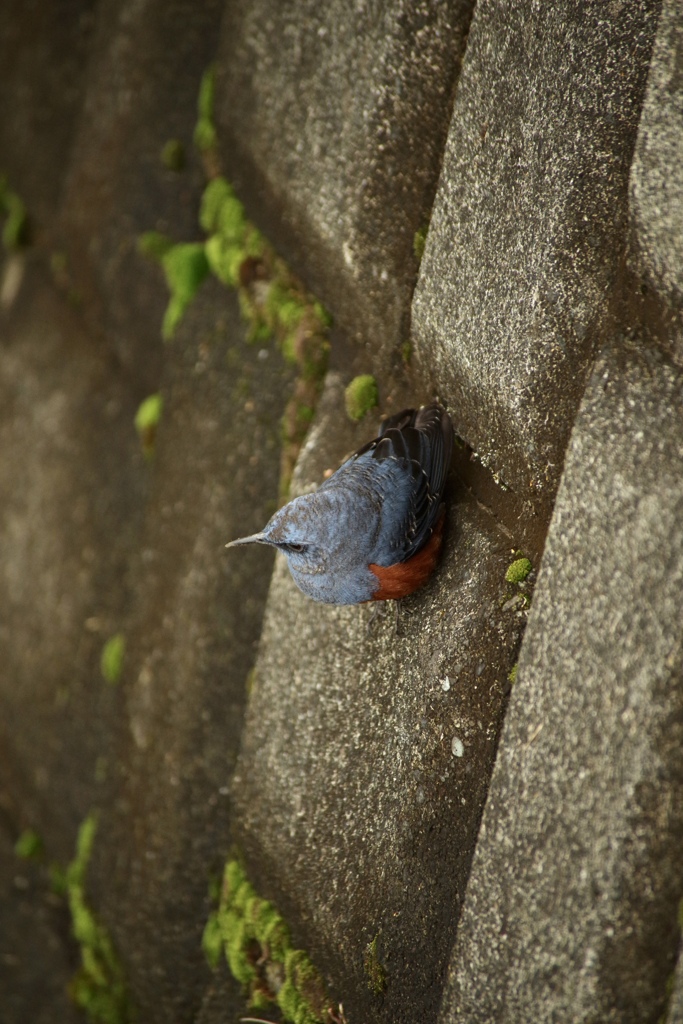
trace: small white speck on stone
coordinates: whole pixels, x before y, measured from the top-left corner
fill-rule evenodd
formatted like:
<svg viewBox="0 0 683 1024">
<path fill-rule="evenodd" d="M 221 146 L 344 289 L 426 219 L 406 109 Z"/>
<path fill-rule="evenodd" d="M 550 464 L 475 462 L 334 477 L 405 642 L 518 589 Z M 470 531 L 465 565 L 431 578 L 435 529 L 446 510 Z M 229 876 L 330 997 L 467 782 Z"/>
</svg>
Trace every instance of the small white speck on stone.
<svg viewBox="0 0 683 1024">
<path fill-rule="evenodd" d="M 448 676 L 447 676 L 440 680 L 441 689 L 445 692 L 449 692 L 451 684 L 450 680 Z"/>
<path fill-rule="evenodd" d="M 264 361 L 268 359 L 269 355 L 269 351 L 265 348 L 261 348 L 258 353 L 258 358 L 260 361 Z"/>
<path fill-rule="evenodd" d="M 464 754 L 464 745 L 462 741 L 458 736 L 454 736 L 451 743 L 452 753 L 455 757 L 462 757 Z"/>
</svg>

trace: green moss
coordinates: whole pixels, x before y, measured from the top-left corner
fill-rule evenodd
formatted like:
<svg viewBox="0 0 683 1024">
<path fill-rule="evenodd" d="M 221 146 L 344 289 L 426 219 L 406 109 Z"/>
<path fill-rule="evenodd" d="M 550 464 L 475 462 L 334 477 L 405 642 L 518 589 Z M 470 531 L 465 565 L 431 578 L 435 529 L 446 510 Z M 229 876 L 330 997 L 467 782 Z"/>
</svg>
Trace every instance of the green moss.
<svg viewBox="0 0 683 1024">
<path fill-rule="evenodd" d="M 216 71 L 215 66 L 210 66 L 203 75 L 200 85 L 197 108 L 198 116 L 194 132 L 194 143 L 201 152 L 214 149 L 218 140 L 214 123 L 215 79 Z"/>
<path fill-rule="evenodd" d="M 510 583 L 520 583 L 524 581 L 532 570 L 532 564 L 528 558 L 524 557 L 520 557 L 511 563 L 506 572 L 505 576 L 505 580 Z"/>
<path fill-rule="evenodd" d="M 163 164 L 167 169 L 175 172 L 179 172 L 185 168 L 185 150 L 181 141 L 177 139 L 170 139 L 164 145 L 161 152 L 161 160 Z"/>
<path fill-rule="evenodd" d="M 428 225 L 425 225 L 417 231 L 416 230 L 413 240 L 413 251 L 418 263 L 421 262 L 424 252 L 428 229 Z"/>
<path fill-rule="evenodd" d="M 306 291 L 247 216 L 231 185 L 219 174 L 213 113 L 215 89 L 215 71 L 211 67 L 204 76 L 200 87 L 195 141 L 202 151 L 209 181 L 201 199 L 199 220 L 208 237 L 205 242 L 174 244 L 159 232 L 148 232 L 139 239 L 139 251 L 161 263 L 171 294 L 162 327 L 165 340 L 171 338 L 199 286 L 210 272 L 224 284 L 237 290 L 239 305 L 248 327 L 248 340 L 261 344 L 273 338 L 285 359 L 296 370 L 296 382 L 283 418 L 283 442 L 279 490 L 284 498 L 301 444 L 312 419 L 322 387 L 329 354 L 328 332 L 333 320 L 322 304 Z"/>
<path fill-rule="evenodd" d="M 5 176 L 0 176 L 0 216 L 6 217 L 2 233 L 2 240 L 4 247 L 8 250 L 17 249 L 26 242 L 28 225 L 28 221 L 25 206 L 19 195 L 10 188 Z"/>
<path fill-rule="evenodd" d="M 216 966 L 223 951 L 232 975 L 242 984 L 252 1007 L 263 1008 L 276 1004 L 281 1010 L 284 1020 L 296 1024 L 321 1024 L 329 1019 L 330 1000 L 321 976 L 304 951 L 292 947 L 289 929 L 273 904 L 259 896 L 250 884 L 240 863 L 235 858 L 226 865 L 218 909 L 210 916 L 204 932 L 203 943 L 204 952 L 212 966 Z"/>
<path fill-rule="evenodd" d="M 364 969 L 368 982 L 368 986 L 371 992 L 376 995 L 381 995 L 387 988 L 386 972 L 379 958 L 377 947 L 379 938 L 379 932 L 371 942 L 367 944 L 364 956 Z"/>
<path fill-rule="evenodd" d="M 354 378 L 347 387 L 345 393 L 345 401 L 347 414 L 352 420 L 357 421 L 378 405 L 379 400 L 377 383 L 372 375 L 364 374 Z"/>
<path fill-rule="evenodd" d="M 150 231 L 145 233 L 138 238 L 138 250 L 144 255 L 159 262 L 166 253 L 173 247 L 173 243 L 168 237 L 161 233 L 156 231 Z"/>
<path fill-rule="evenodd" d="M 81 948 L 81 967 L 69 986 L 71 996 L 93 1024 L 128 1024 L 132 1017 L 122 970 L 109 936 L 88 905 L 85 894 L 85 879 L 98 822 L 93 814 L 82 823 L 78 836 L 76 856 L 67 869 L 66 876 L 66 893 L 71 916 L 73 934 Z"/>
<path fill-rule="evenodd" d="M 32 829 L 28 829 L 21 833 L 14 846 L 14 851 L 17 856 L 23 859 L 36 859 L 42 856 L 44 849 L 43 843 L 41 838 L 36 831 Z"/>
<path fill-rule="evenodd" d="M 101 671 L 105 680 L 111 684 L 117 684 L 121 675 L 125 650 L 125 639 L 122 633 L 117 633 L 108 639 L 104 645 L 101 656 Z"/>
<path fill-rule="evenodd" d="M 403 361 L 406 365 L 410 365 L 412 357 L 412 343 L 408 340 L 402 344 L 401 349 L 401 354 Z"/>
<path fill-rule="evenodd" d="M 162 334 L 165 340 L 171 339 L 198 288 L 208 275 L 210 270 L 203 243 L 182 243 L 174 244 L 160 232 L 149 232 L 139 237 L 138 248 L 143 254 L 159 262 L 163 269 L 171 295 L 162 324 Z"/>
<path fill-rule="evenodd" d="M 165 253 L 161 260 L 170 292 L 171 298 L 165 314 L 162 326 L 162 334 L 165 340 L 170 340 L 199 287 L 208 275 L 210 270 L 203 243 L 181 243 L 174 246 Z"/>
<path fill-rule="evenodd" d="M 218 966 L 223 949 L 223 942 L 218 914 L 216 911 L 212 912 L 207 921 L 202 936 L 202 949 L 209 965 L 214 969 Z"/>
<path fill-rule="evenodd" d="M 511 685 L 515 685 L 517 680 L 518 666 L 516 663 L 511 669 L 508 675 L 508 680 Z"/>
<path fill-rule="evenodd" d="M 134 422 L 136 430 L 140 438 L 145 457 L 151 459 L 154 455 L 157 431 L 163 409 L 163 398 L 159 393 L 155 393 L 143 400 L 136 413 Z"/>
</svg>

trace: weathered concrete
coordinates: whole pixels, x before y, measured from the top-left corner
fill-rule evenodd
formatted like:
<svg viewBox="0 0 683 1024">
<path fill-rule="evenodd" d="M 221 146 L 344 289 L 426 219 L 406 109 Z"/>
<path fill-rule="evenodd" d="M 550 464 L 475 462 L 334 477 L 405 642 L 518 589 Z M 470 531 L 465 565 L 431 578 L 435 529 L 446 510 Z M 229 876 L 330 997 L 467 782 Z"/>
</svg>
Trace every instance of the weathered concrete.
<svg viewBox="0 0 683 1024">
<path fill-rule="evenodd" d="M 0 1004 L 4 1024 L 78 1024 L 84 1020 L 68 997 L 67 985 L 75 970 L 74 958 L 75 948 L 64 942 L 64 934 L 68 928 L 67 914 L 63 902 L 50 893 L 45 867 L 17 859 L 13 847 L 15 838 L 2 828 L 0 832 L 0 986 Z"/>
<path fill-rule="evenodd" d="M 228 790 L 241 730 L 248 671 L 253 664 L 273 557 L 266 549 L 254 548 L 238 563 L 228 557 L 223 545 L 238 533 L 255 531 L 274 509 L 278 491 L 280 460 L 280 420 L 291 389 L 291 373 L 274 347 L 247 345 L 235 295 L 213 280 L 205 286 L 167 352 L 162 389 L 164 411 L 159 430 L 144 532 L 130 569 L 134 600 L 120 625 L 129 640 L 123 683 L 127 715 L 118 739 L 111 786 L 104 804 L 91 871 L 93 900 L 117 944 L 141 1020 L 159 1022 L 192 1020 L 211 975 L 201 950 L 201 934 L 210 910 L 209 881 L 220 874 L 229 849 L 230 802 Z"/>
<path fill-rule="evenodd" d="M 631 209 L 635 234 L 635 251 L 632 261 L 649 285 L 665 295 L 679 321 L 678 337 L 683 316 L 683 88 L 681 84 L 683 73 L 683 12 L 676 0 L 665 0 L 655 43 L 631 175 L 630 190 Z M 679 359 L 683 358 L 680 346 L 677 353 Z"/>
<path fill-rule="evenodd" d="M 597 363 L 574 430 L 520 658 L 519 678 L 511 697 L 460 926 L 441 1023 L 575 1020 L 653 1023 L 660 1018 L 679 943 L 678 906 L 683 890 L 683 627 L 680 598 L 683 579 L 683 473 L 683 376 L 654 351 L 608 351 Z"/>
<path fill-rule="evenodd" d="M 535 510 L 547 517 L 561 473 L 566 444 L 604 318 L 625 242 L 627 182 L 659 6 L 657 0 L 612 5 L 610 15 L 601 3 L 541 3 L 531 0 L 511 6 L 484 0 L 476 5 L 413 307 L 413 333 L 419 359 L 455 412 L 456 427 L 483 460 Z"/>
<path fill-rule="evenodd" d="M 402 604 L 399 637 L 395 636 L 393 608 L 373 633 L 368 629 L 372 608 L 315 605 L 297 590 L 282 559 L 276 562 L 233 792 L 237 816 L 235 838 L 245 852 L 257 887 L 276 902 L 293 926 L 295 938 L 327 972 L 336 999 L 342 1001 L 350 1020 L 422 1022 L 433 1018 L 440 999 L 442 966 L 449 950 L 467 875 L 506 697 L 507 681 L 526 616 L 517 603 L 503 607 L 516 590 L 504 582 L 512 543 L 470 497 L 456 490 L 443 565 L 432 583 Z M 373 423 L 353 430 L 344 419 L 342 387 L 334 374 L 330 379 L 316 421 L 297 469 L 295 488 L 302 491 L 339 462 L 345 451 L 372 435 Z M 382 1000 L 371 996 L 363 969 L 364 947 L 378 934 L 389 986 Z M 234 550 L 229 559 L 240 564 L 242 551 Z"/>
<path fill-rule="evenodd" d="M 73 147 L 58 232 L 60 247 L 66 252 L 72 289 L 78 293 L 90 325 L 105 331 L 119 358 L 152 390 L 158 385 L 162 359 L 159 327 L 167 299 L 166 286 L 157 268 L 136 251 L 138 236 L 151 229 L 170 233 L 177 242 L 201 237 L 196 218 L 204 177 L 192 141 L 200 79 L 214 54 L 222 3 L 214 0 L 198 5 L 190 0 L 102 0 L 98 6 L 85 89 L 86 98 Z M 178 173 L 163 166 L 161 155 L 164 144 L 171 139 L 181 140 L 185 150 L 188 168 Z"/>
<path fill-rule="evenodd" d="M 82 98 L 82 87 L 93 24 L 91 0 L 62 0 L 59 5 L 36 0 L 3 0 L 0 10 L 0 106 L 0 174 L 7 174 L 13 187 L 19 191 L 29 211 L 34 234 L 42 232 L 50 225 L 63 185 L 70 145 Z"/>
<path fill-rule="evenodd" d="M 228 3 L 222 26 L 218 65 L 217 114 L 222 160 L 253 218 L 334 314 L 335 322 L 352 337 L 366 343 L 368 359 L 390 356 L 407 340 L 409 307 L 417 266 L 413 248 L 414 234 L 428 222 L 473 0 L 453 0 L 436 4 L 425 0 L 379 5 L 347 2 L 282 4 L 277 0 L 260 0 L 251 4 Z"/>
<path fill-rule="evenodd" d="M 0 315 L 0 533 L 3 556 L 0 565 L 0 707 L 1 788 L 3 806 L 17 827 L 31 825 L 40 829 L 51 856 L 64 863 L 73 856 L 76 828 L 98 796 L 96 764 L 110 755 L 112 724 L 121 713 L 120 693 L 103 681 L 99 664 L 102 647 L 130 598 L 126 583 L 126 565 L 140 526 L 147 472 L 132 420 L 142 395 L 106 352 L 83 331 L 82 325 L 37 267 L 31 265 L 13 307 Z"/>
</svg>

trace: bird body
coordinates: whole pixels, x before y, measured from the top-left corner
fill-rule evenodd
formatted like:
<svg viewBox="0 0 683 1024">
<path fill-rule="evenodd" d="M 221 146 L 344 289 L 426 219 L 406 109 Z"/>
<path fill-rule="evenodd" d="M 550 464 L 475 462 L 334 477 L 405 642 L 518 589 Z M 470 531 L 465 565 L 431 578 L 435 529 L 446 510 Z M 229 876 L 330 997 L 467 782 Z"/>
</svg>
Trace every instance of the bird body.
<svg viewBox="0 0 683 1024">
<path fill-rule="evenodd" d="M 436 405 L 418 410 L 409 409 L 384 421 L 379 436 L 354 453 L 316 492 L 296 497 L 274 515 L 261 533 L 233 541 L 227 547 L 247 543 L 265 543 L 284 552 L 297 587 L 316 601 L 335 604 L 354 604 L 372 600 L 400 599 L 424 584 L 437 564 L 445 517 L 442 499 L 452 451 L 453 433 L 449 415 Z"/>
</svg>

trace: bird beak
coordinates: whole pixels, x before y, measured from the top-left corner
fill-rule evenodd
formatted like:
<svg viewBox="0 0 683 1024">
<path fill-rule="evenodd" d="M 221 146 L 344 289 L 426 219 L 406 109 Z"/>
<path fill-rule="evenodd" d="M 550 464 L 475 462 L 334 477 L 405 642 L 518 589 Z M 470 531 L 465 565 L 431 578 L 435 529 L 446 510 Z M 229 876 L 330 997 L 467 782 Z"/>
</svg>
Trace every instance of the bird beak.
<svg viewBox="0 0 683 1024">
<path fill-rule="evenodd" d="M 266 537 L 264 533 L 260 532 L 249 536 L 237 539 L 225 545 L 226 548 L 253 543 L 260 543 L 269 544 L 271 543 Z"/>
</svg>

